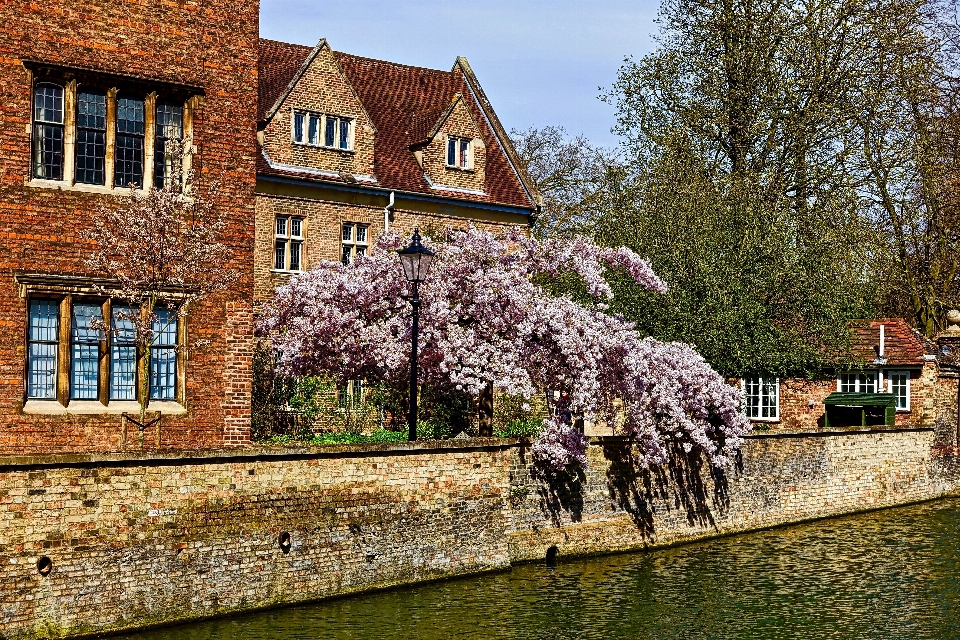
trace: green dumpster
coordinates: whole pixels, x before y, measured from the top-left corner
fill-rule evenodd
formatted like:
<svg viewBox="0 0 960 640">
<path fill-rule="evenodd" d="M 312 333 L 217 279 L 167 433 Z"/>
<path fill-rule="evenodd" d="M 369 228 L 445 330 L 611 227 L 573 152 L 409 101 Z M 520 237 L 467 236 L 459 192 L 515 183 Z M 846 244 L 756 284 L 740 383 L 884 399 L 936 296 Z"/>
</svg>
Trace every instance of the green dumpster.
<svg viewBox="0 0 960 640">
<path fill-rule="evenodd" d="M 894 394 L 878 393 L 852 393 L 836 392 L 829 395 L 824 401 L 825 408 L 824 423 L 824 428 L 885 426 L 891 426 L 895 425 L 896 405 Z"/>
</svg>

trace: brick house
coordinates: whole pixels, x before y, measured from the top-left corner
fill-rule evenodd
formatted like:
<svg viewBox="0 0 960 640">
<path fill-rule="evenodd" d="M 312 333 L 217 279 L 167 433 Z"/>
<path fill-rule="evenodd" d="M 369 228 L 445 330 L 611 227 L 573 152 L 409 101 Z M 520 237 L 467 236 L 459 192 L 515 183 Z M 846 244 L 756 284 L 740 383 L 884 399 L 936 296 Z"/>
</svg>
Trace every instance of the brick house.
<svg viewBox="0 0 960 640">
<path fill-rule="evenodd" d="M 862 426 L 861 419 L 869 425 L 891 424 L 898 427 L 937 427 L 939 441 L 952 443 L 956 436 L 956 424 L 945 426 L 940 419 L 943 408 L 938 400 L 945 382 L 934 343 L 917 333 L 902 318 L 854 321 L 851 325 L 851 366 L 840 366 L 817 379 L 779 379 L 757 375 L 741 380 L 747 413 L 756 428 L 795 431 L 814 431 L 825 428 Z M 890 415 L 882 415 L 881 408 L 890 402 Z M 881 394 L 887 397 L 871 397 L 871 394 Z"/>
<path fill-rule="evenodd" d="M 427 231 L 471 225 L 492 230 L 509 226 L 528 226 L 538 209 L 539 196 L 466 59 L 458 58 L 449 72 L 364 58 L 334 51 L 324 39 L 312 47 L 260 39 L 256 209 L 255 298 L 258 304 L 270 298 L 276 286 L 323 260 L 348 261 L 365 252 L 386 229 L 408 236 L 416 225 Z M 352 404 L 359 387 L 353 382 L 341 394 L 341 400 Z"/>
<path fill-rule="evenodd" d="M 216 447 L 249 440 L 252 329 L 256 107 L 259 3 L 198 0 L 164 3 L 94 0 L 41 3 L 13 0 L 0 6 L 0 217 L 4 239 L 0 256 L 0 454 L 122 449 L 124 445 L 122 412 L 136 413 L 136 375 L 150 375 L 151 412 L 162 411 L 162 430 L 144 435 L 144 445 L 170 447 Z M 95 337 L 82 328 L 90 317 L 111 318 L 111 302 L 91 286 L 97 276 L 84 265 L 92 247 L 80 237 L 97 202 L 114 200 L 124 184 L 163 184 L 167 167 L 164 151 L 168 137 L 192 136 L 196 148 L 191 160 L 199 175 L 199 189 L 210 176 L 224 179 L 214 204 L 228 212 L 229 268 L 240 274 L 234 289 L 196 306 L 186 324 L 171 331 L 172 343 L 208 339 L 211 346 L 188 354 L 167 350 L 147 363 L 110 336 Z"/>
</svg>

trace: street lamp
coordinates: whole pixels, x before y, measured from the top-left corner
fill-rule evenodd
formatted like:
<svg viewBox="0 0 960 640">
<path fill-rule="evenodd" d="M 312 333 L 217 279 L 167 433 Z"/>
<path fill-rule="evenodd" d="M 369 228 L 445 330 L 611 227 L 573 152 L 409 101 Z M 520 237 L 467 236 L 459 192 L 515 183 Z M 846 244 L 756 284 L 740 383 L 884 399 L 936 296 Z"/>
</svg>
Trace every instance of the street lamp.
<svg viewBox="0 0 960 640">
<path fill-rule="evenodd" d="M 408 247 L 398 251 L 406 279 L 412 284 L 412 336 L 409 411 L 409 441 L 415 441 L 417 437 L 417 369 L 418 335 L 419 309 L 420 302 L 418 292 L 419 283 L 426 278 L 434 252 L 422 245 L 418 228 L 415 228 L 411 243 Z"/>
</svg>

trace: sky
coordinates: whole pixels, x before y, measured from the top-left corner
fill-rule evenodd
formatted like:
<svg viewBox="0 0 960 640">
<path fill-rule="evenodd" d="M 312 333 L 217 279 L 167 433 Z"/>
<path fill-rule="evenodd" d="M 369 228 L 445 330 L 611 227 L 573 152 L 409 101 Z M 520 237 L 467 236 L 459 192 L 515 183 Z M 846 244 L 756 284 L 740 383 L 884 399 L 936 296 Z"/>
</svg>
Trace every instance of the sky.
<svg viewBox="0 0 960 640">
<path fill-rule="evenodd" d="M 360 56 L 449 71 L 458 56 L 466 56 L 506 130 L 553 125 L 564 127 L 570 135 L 584 135 L 597 145 L 615 146 L 618 140 L 611 130 L 615 123 L 614 108 L 598 99 L 602 88 L 610 87 L 625 56 L 640 57 L 652 49 L 658 3 L 654 0 L 374 0 L 261 0 L 261 37 L 311 46 L 324 37 L 333 49 Z"/>
</svg>

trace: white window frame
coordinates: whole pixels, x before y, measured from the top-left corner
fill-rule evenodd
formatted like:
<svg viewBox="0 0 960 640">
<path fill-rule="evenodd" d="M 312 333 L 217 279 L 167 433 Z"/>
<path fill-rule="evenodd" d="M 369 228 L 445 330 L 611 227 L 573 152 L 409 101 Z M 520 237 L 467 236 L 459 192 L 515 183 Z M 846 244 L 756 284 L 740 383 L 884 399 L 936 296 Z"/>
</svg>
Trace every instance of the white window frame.
<svg viewBox="0 0 960 640">
<path fill-rule="evenodd" d="M 883 386 L 883 377 L 881 371 L 851 371 L 840 373 L 837 377 L 837 392 L 850 393 L 875 393 L 882 392 Z M 854 390 L 843 390 L 843 384 L 842 380 L 845 375 L 857 376 Z M 864 382 L 861 386 L 861 376 L 872 376 L 874 380 L 874 391 L 869 391 L 865 390 L 866 385 Z"/>
<path fill-rule="evenodd" d="M 366 255 L 369 249 L 370 235 L 370 228 L 369 224 L 346 221 L 341 222 L 341 261 L 345 264 L 352 263 L 358 254 L 359 249 L 359 255 Z M 362 229 L 364 238 L 362 241 L 358 239 L 358 230 Z M 350 234 L 349 239 L 344 232 L 349 228 Z"/>
<path fill-rule="evenodd" d="M 755 379 L 759 395 L 757 407 L 758 413 L 762 413 L 763 409 L 764 391 L 768 379 L 763 376 L 747 376 L 741 380 L 741 388 L 744 412 L 751 421 L 770 422 L 780 422 L 780 397 L 779 378 L 774 378 L 775 400 L 773 407 L 775 414 L 772 416 L 750 416 L 749 394 L 750 386 L 754 383 L 750 382 Z"/>
<path fill-rule="evenodd" d="M 891 370 L 886 372 L 887 374 L 887 392 L 893 394 L 894 394 L 893 383 L 893 377 L 896 375 L 902 375 L 906 377 L 906 400 L 905 407 L 896 406 L 897 412 L 911 412 L 911 372 L 907 370 Z"/>
<path fill-rule="evenodd" d="M 474 147 L 472 138 L 461 136 L 448 135 L 444 152 L 445 165 L 449 168 L 467 170 L 472 170 L 474 166 Z M 453 164 L 449 164 L 449 146 L 451 142 L 456 142 L 456 148 L 457 163 Z M 465 164 L 462 161 L 460 150 L 462 141 L 467 143 L 467 155 Z"/>
<path fill-rule="evenodd" d="M 274 221 L 274 251 L 272 259 L 273 265 L 272 271 L 298 273 L 303 271 L 304 258 L 303 253 L 305 217 L 296 215 L 277 215 Z M 277 248 L 282 243 L 284 253 L 282 266 L 277 265 Z M 299 264 L 297 269 L 292 268 L 292 257 L 295 252 L 294 247 L 298 252 Z M 279 220 L 284 220 L 284 231 L 281 233 L 278 227 Z M 293 233 L 295 224 L 299 222 L 300 234 Z"/>
<path fill-rule="evenodd" d="M 297 145 L 351 152 L 354 150 L 355 119 L 350 117 L 331 114 L 325 114 L 302 109 L 291 109 L 291 142 Z M 326 129 L 328 119 L 334 122 L 334 145 L 326 145 Z M 348 126 L 347 141 L 347 147 L 340 147 L 339 142 L 343 125 Z M 317 119 L 317 133 L 315 141 L 310 139 L 310 123 L 312 117 Z M 302 139 L 297 139 L 296 121 L 298 114 L 304 119 L 301 131 Z"/>
</svg>

